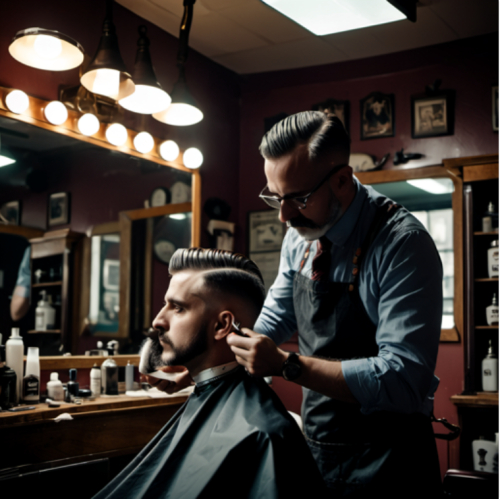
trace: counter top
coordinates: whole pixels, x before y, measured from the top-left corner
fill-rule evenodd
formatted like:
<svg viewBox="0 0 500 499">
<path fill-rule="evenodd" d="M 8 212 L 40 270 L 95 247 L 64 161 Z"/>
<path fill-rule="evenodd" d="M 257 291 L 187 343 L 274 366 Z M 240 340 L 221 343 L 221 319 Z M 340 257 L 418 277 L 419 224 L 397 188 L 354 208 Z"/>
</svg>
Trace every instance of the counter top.
<svg viewBox="0 0 500 499">
<path fill-rule="evenodd" d="M 49 408 L 46 403 L 41 403 L 34 405 L 34 409 L 25 411 L 17 412 L 4 411 L 0 412 L 0 428 L 7 426 L 14 426 L 53 420 L 62 413 L 68 413 L 73 416 L 77 414 L 115 411 L 125 409 L 178 405 L 183 404 L 187 398 L 189 394 L 177 394 L 165 398 L 137 397 L 132 397 L 125 395 L 99 397 L 93 400 L 83 400 L 81 405 L 71 403 L 61 402 L 61 406 L 57 408 Z"/>
</svg>

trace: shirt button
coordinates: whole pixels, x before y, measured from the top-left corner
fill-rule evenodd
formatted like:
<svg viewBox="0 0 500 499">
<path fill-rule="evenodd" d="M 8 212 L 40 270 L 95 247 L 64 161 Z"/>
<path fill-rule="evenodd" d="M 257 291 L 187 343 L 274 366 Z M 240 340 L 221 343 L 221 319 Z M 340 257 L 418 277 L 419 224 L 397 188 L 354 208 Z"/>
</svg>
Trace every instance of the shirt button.
<svg viewBox="0 0 500 499">
<path fill-rule="evenodd" d="M 354 267 L 352 271 L 353 276 L 354 275 L 357 275 L 358 274 L 358 270 L 360 270 L 356 267 Z"/>
</svg>

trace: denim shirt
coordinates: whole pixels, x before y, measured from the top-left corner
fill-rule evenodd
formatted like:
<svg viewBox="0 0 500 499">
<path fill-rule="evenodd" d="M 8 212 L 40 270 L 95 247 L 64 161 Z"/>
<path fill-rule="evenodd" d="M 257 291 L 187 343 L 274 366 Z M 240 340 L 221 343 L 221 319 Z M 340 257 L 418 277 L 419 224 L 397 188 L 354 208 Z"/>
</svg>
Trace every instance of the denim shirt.
<svg viewBox="0 0 500 499">
<path fill-rule="evenodd" d="M 357 283 L 361 300 L 371 321 L 377 326 L 376 336 L 379 352 L 376 357 L 342 360 L 341 364 L 344 377 L 349 388 L 361 406 L 361 411 L 366 414 L 380 410 L 408 413 L 419 412 L 430 415 L 433 405 L 433 399 L 439 380 L 434 374 L 441 330 L 442 310 L 442 264 L 433 240 L 422 224 L 405 209 L 400 209 L 392 221 L 384 225 L 365 256 Z M 279 273 L 267 296 L 263 309 L 254 327 L 257 332 L 270 336 L 278 345 L 287 340 L 297 329 L 294 312 L 292 284 L 308 243 L 292 228 L 287 231 L 282 247 Z M 355 197 L 341 219 L 325 235 L 332 241 L 330 281 L 347 283 L 352 281 L 353 256 L 367 234 L 376 211 L 375 199 L 382 197 L 371 187 L 362 185 L 354 178 L 356 189 Z M 316 245 L 313 241 L 310 254 L 301 272 L 309 278 Z"/>
</svg>

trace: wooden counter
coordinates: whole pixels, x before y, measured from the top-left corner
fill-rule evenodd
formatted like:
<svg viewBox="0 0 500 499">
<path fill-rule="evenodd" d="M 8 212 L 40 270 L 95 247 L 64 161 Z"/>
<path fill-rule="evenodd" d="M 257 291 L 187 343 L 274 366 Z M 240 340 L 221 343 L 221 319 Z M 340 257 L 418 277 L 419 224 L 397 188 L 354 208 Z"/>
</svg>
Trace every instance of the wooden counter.
<svg viewBox="0 0 500 499">
<path fill-rule="evenodd" d="M 48 408 L 47 404 L 37 404 L 34 410 L 19 412 L 0 412 L 0 439 L 3 451 L 0 455 L 0 469 L 17 466 L 69 459 L 76 462 L 123 455 L 133 455 L 140 451 L 167 422 L 185 401 L 188 395 L 177 395 L 169 398 L 131 397 L 121 395 L 113 397 L 100 397 L 92 401 L 84 401 L 82 405 L 64 403 L 58 408 Z M 74 420 L 55 422 L 54 418 L 63 413 L 70 413 Z"/>
</svg>

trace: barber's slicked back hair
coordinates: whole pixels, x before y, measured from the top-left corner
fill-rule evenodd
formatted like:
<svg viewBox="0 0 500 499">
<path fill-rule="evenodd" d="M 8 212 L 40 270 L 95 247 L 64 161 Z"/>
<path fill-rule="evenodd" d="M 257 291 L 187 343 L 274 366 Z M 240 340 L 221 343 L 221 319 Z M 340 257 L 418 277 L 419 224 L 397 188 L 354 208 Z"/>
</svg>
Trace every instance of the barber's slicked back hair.
<svg viewBox="0 0 500 499">
<path fill-rule="evenodd" d="M 171 275 L 186 270 L 199 270 L 205 272 L 204 277 L 205 284 L 210 288 L 231 295 L 236 296 L 253 305 L 256 313 L 260 312 L 265 298 L 265 290 L 261 273 L 256 264 L 251 260 L 240 254 L 225 250 L 215 249 L 194 248 L 184 249 L 176 249 L 170 260 L 169 271 Z"/>
<path fill-rule="evenodd" d="M 266 159 L 274 159 L 282 157 L 294 151 L 296 147 L 302 144 L 307 144 L 309 153 L 309 159 L 313 160 L 333 152 L 341 152 L 349 156 L 350 150 L 350 139 L 340 119 L 333 114 L 316 111 L 305 111 L 287 117 L 276 124 L 264 135 L 259 148 L 261 155 Z"/>
</svg>

